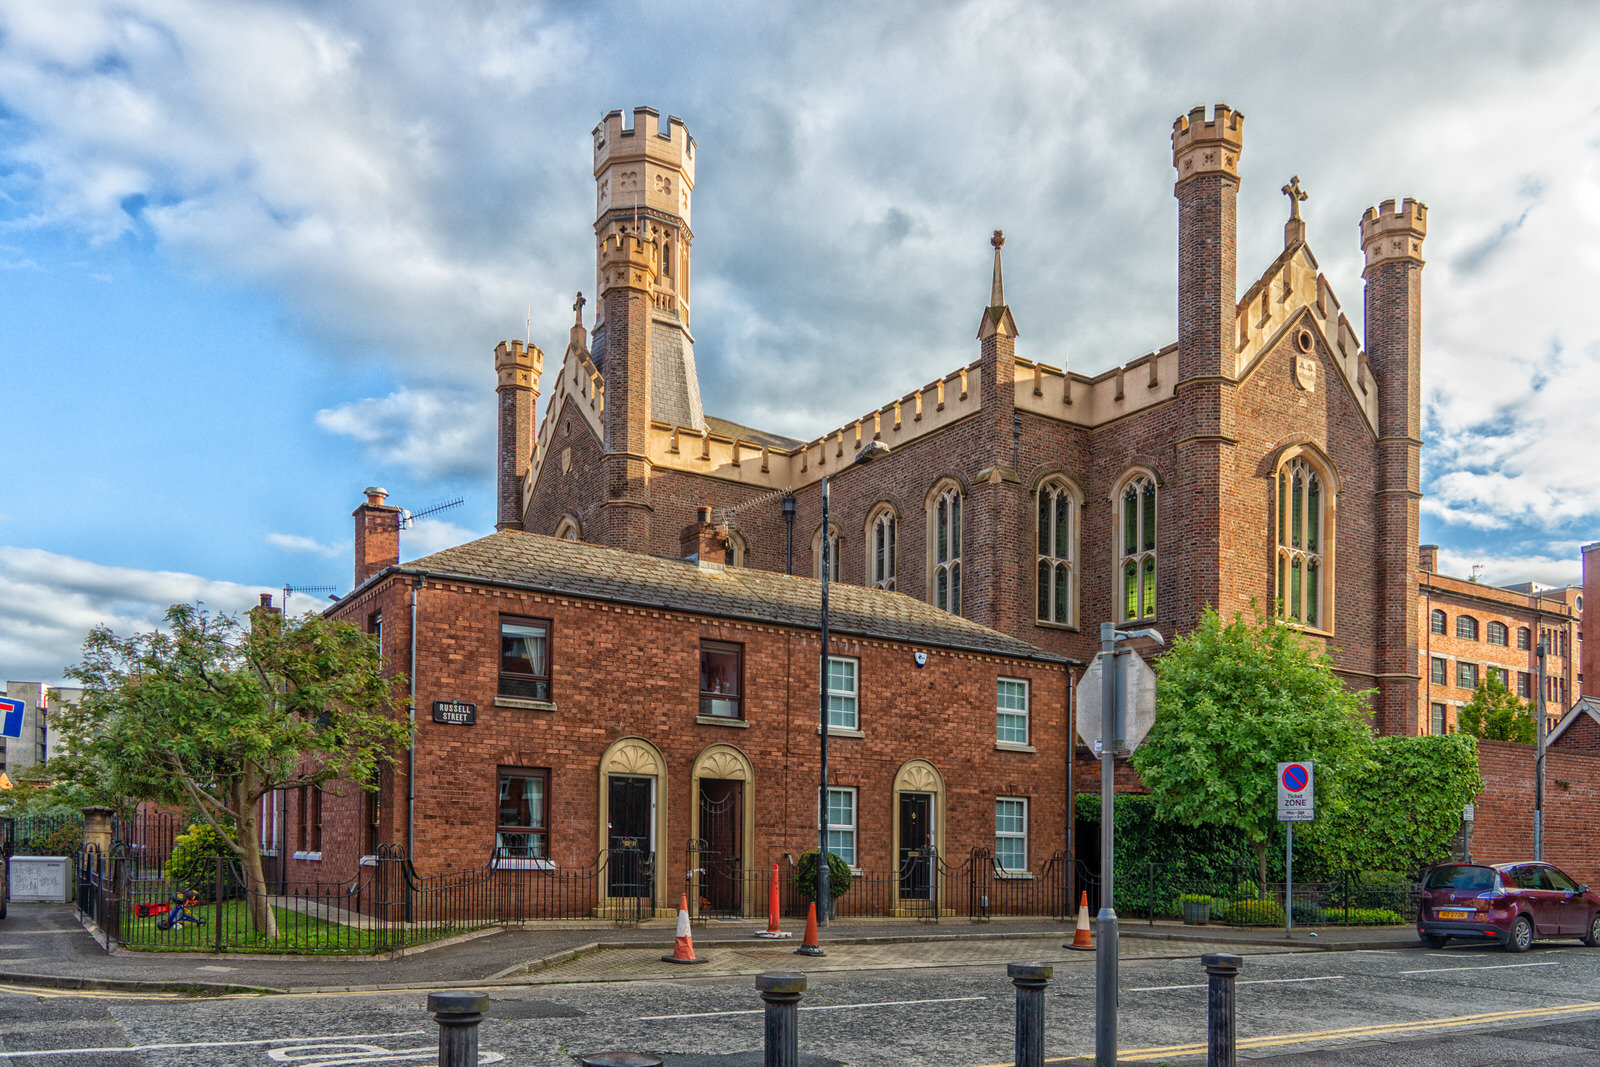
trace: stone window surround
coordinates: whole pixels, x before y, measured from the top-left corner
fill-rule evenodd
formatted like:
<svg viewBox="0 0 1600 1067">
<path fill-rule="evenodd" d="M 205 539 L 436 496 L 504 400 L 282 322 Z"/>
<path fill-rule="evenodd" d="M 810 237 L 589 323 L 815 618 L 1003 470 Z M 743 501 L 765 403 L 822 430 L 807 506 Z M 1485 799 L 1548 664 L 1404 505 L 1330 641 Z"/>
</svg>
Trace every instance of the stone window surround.
<svg viewBox="0 0 1600 1067">
<path fill-rule="evenodd" d="M 829 526 L 830 542 L 830 569 L 829 581 L 836 583 L 841 582 L 841 560 L 843 540 L 838 524 L 830 520 Z M 812 578 L 820 580 L 822 573 L 822 533 L 820 524 L 813 534 L 811 545 L 813 559 Z"/>
<path fill-rule="evenodd" d="M 937 580 L 941 573 L 948 575 L 951 602 L 943 608 L 959 615 L 963 606 L 962 585 L 965 506 L 966 490 L 956 479 L 947 476 L 936 481 L 925 498 L 927 534 L 925 555 L 926 591 L 927 601 L 938 607 Z M 938 538 L 940 526 L 940 505 L 944 502 L 952 503 L 955 520 L 947 544 L 949 550 L 943 562 L 938 557 Z"/>
<path fill-rule="evenodd" d="M 1038 510 L 1046 495 L 1059 494 L 1065 497 L 1068 503 L 1066 522 L 1070 525 L 1066 557 L 1045 553 L 1045 546 L 1036 544 L 1035 591 L 1036 622 L 1041 625 L 1077 629 L 1079 587 L 1078 574 L 1078 562 L 1081 538 L 1083 495 L 1078 486 L 1063 473 L 1055 472 L 1041 478 L 1034 488 L 1034 516 L 1035 536 L 1037 542 Z M 1065 608 L 1065 619 L 1048 619 L 1039 617 L 1038 608 L 1039 565 L 1048 562 L 1059 572 L 1064 564 L 1068 586 Z M 1051 601 L 1053 615 L 1054 597 Z"/>
<path fill-rule="evenodd" d="M 1120 623 L 1149 623 L 1156 620 L 1161 597 L 1153 595 L 1156 605 L 1155 611 L 1145 611 L 1143 571 L 1147 562 L 1153 562 L 1154 570 L 1150 584 L 1150 593 L 1155 594 L 1159 590 L 1160 570 L 1159 556 L 1161 479 L 1147 466 L 1137 465 L 1126 469 L 1114 484 L 1109 495 L 1114 525 L 1110 540 L 1113 554 L 1112 597 L 1116 619 Z M 1129 489 L 1146 482 L 1154 489 L 1154 500 L 1157 516 L 1155 527 L 1156 547 L 1147 549 L 1142 546 L 1143 515 L 1141 506 L 1138 525 L 1141 536 L 1136 540 L 1135 551 L 1132 555 L 1125 552 L 1126 494 Z M 1127 615 L 1124 569 L 1131 562 L 1138 566 L 1137 593 L 1142 614 L 1135 616 Z"/>
<path fill-rule="evenodd" d="M 891 590 L 896 589 L 898 574 L 898 512 L 890 502 L 880 502 L 869 511 L 864 528 L 865 573 L 869 587 Z M 877 549 L 880 535 L 886 531 L 888 550 L 886 556 L 884 573 L 880 573 L 877 568 Z"/>
<path fill-rule="evenodd" d="M 1279 536 L 1277 495 L 1280 491 L 1282 476 L 1289 467 L 1298 463 L 1308 469 L 1320 484 L 1319 551 L 1313 554 L 1318 564 L 1319 585 L 1317 601 L 1319 619 L 1312 621 L 1289 621 L 1291 625 L 1308 632 L 1326 635 L 1334 634 L 1336 614 L 1337 510 L 1340 482 L 1336 468 L 1320 448 L 1309 442 L 1303 442 L 1285 449 L 1278 458 L 1271 484 L 1274 497 L 1271 519 L 1276 562 L 1289 552 L 1305 553 L 1284 542 Z M 1276 601 L 1287 619 L 1287 591 L 1278 587 L 1277 562 L 1272 577 Z"/>
</svg>

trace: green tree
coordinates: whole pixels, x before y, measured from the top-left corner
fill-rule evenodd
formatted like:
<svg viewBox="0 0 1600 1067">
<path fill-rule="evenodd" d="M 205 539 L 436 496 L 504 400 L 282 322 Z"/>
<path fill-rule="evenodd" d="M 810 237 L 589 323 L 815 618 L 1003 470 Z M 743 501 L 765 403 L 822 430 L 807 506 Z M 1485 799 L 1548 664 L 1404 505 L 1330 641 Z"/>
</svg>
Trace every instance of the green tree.
<svg viewBox="0 0 1600 1067">
<path fill-rule="evenodd" d="M 1376 738 L 1371 764 L 1349 782 L 1342 811 L 1318 824 L 1309 836 L 1314 846 L 1338 866 L 1370 870 L 1383 869 L 1409 872 L 1445 858 L 1452 840 L 1461 827 L 1462 809 L 1482 788 L 1475 738 L 1461 734 L 1412 737 L 1394 736 Z"/>
<path fill-rule="evenodd" d="M 403 678 L 384 675 L 375 639 L 350 624 L 312 614 L 289 619 L 270 611 L 254 611 L 248 623 L 192 605 L 174 605 L 166 614 L 167 629 L 120 638 L 105 626 L 89 632 L 82 662 L 68 673 L 85 687 L 83 701 L 55 718 L 64 748 L 74 754 L 76 773 L 94 775 L 95 787 L 116 795 L 188 807 L 216 832 L 244 865 L 254 926 L 269 937 L 276 937 L 276 921 L 265 894 L 258 821 L 259 799 L 270 791 L 332 782 L 368 783 L 378 763 L 390 760 L 408 742 L 408 724 L 397 714 L 406 707 Z"/>
<path fill-rule="evenodd" d="M 1531 743 L 1535 741 L 1537 728 L 1529 704 L 1510 693 L 1496 670 L 1490 670 L 1477 686 L 1472 699 L 1458 710 L 1459 731 L 1480 739 Z"/>
<path fill-rule="evenodd" d="M 1191 826 L 1213 825 L 1234 828 L 1256 852 L 1263 886 L 1266 880 L 1266 850 L 1277 824 L 1277 762 L 1314 760 L 1317 813 L 1322 819 L 1339 810 L 1345 783 L 1363 772 L 1370 760 L 1372 734 L 1364 712 L 1370 692 L 1352 692 L 1334 675 L 1326 653 L 1316 649 L 1294 629 L 1278 621 L 1259 617 L 1249 621 L 1237 612 L 1229 623 L 1208 607 L 1198 627 L 1178 639 L 1158 663 L 1157 718 L 1148 736 L 1132 757 L 1133 765 L 1154 797 L 1163 817 Z"/>
</svg>

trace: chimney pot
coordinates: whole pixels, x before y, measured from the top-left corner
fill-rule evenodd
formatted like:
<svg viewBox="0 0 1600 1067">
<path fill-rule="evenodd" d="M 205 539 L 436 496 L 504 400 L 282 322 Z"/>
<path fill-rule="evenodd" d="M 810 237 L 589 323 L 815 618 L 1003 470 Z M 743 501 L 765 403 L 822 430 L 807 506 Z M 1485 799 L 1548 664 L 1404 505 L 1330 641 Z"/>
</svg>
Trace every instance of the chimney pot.
<svg viewBox="0 0 1600 1067">
<path fill-rule="evenodd" d="M 367 503 L 376 506 L 383 505 L 388 493 L 385 488 L 377 487 L 369 487 L 364 490 L 367 499 Z"/>
<path fill-rule="evenodd" d="M 273 604 L 273 596 L 269 593 L 263 593 L 259 595 L 259 607 L 267 609 L 271 609 Z"/>
</svg>

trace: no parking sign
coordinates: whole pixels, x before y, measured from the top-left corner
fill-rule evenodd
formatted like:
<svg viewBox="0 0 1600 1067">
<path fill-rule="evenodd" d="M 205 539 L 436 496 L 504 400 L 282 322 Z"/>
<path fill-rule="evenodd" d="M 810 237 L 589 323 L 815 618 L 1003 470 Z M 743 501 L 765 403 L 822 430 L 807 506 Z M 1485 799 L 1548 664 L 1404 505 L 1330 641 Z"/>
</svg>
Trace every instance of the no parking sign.
<svg viewBox="0 0 1600 1067">
<path fill-rule="evenodd" d="M 1277 764 L 1278 786 L 1278 821 L 1311 821 L 1314 817 L 1314 793 L 1313 766 L 1311 761 L 1281 763 Z"/>
</svg>

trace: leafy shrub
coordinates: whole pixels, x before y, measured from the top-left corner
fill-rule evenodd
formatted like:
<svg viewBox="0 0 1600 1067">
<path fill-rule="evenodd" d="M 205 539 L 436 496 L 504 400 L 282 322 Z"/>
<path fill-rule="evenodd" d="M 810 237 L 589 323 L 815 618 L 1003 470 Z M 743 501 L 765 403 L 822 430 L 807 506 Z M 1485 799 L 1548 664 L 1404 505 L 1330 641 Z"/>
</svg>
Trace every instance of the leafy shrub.
<svg viewBox="0 0 1600 1067">
<path fill-rule="evenodd" d="M 1414 883 L 1406 873 L 1396 871 L 1375 870 L 1359 872 L 1351 888 L 1351 904 L 1359 908 L 1386 908 L 1391 909 L 1415 895 Z"/>
<path fill-rule="evenodd" d="M 217 873 L 217 859 L 223 860 L 225 890 L 236 886 L 238 881 L 232 870 L 236 855 L 215 829 L 205 824 L 193 824 L 174 839 L 171 853 L 163 869 L 164 876 L 178 889 L 192 889 L 208 900 L 214 895 Z"/>
<path fill-rule="evenodd" d="M 1205 904 L 1215 907 L 1220 906 L 1223 902 L 1217 898 L 1206 894 L 1189 893 L 1181 894 L 1180 903 L 1185 904 Z"/>
<path fill-rule="evenodd" d="M 26 850 L 40 856 L 73 856 L 83 847 L 83 828 L 79 823 L 63 822 L 44 834 L 32 838 L 23 843 Z"/>
<path fill-rule="evenodd" d="M 1354 925 L 1397 925 L 1404 924 L 1408 921 L 1397 912 L 1386 908 L 1351 908 L 1348 913 L 1348 920 L 1344 909 L 1332 910 L 1327 913 L 1327 922 Z"/>
<path fill-rule="evenodd" d="M 1320 905 L 1312 901 L 1296 901 L 1293 906 L 1292 913 L 1294 921 L 1299 924 L 1310 925 L 1319 925 L 1325 922 L 1324 911 Z"/>
<path fill-rule="evenodd" d="M 1275 901 L 1255 899 L 1237 899 L 1222 909 L 1218 917 L 1222 922 L 1238 925 L 1254 925 L 1277 926 L 1285 925 L 1285 918 L 1282 906 Z"/>
<path fill-rule="evenodd" d="M 799 855 L 793 876 L 793 884 L 797 892 L 809 900 L 815 900 L 818 895 L 818 851 L 812 850 Z M 835 899 L 845 894 L 851 887 L 853 877 L 849 866 L 836 854 L 828 852 L 830 896 Z"/>
</svg>

